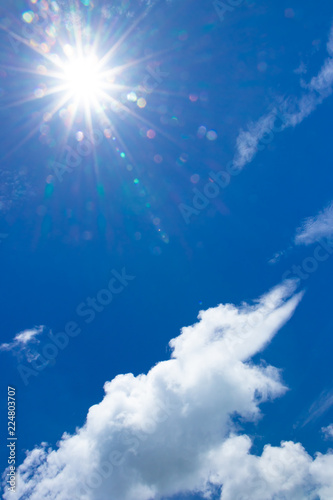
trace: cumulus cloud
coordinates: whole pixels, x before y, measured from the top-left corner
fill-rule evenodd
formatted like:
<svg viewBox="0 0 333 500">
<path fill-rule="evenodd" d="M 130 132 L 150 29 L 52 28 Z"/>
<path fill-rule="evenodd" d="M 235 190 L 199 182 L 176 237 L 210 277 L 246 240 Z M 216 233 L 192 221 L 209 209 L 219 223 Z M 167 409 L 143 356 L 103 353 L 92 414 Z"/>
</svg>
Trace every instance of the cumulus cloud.
<svg viewBox="0 0 333 500">
<path fill-rule="evenodd" d="M 212 480 L 223 484 L 221 500 L 271 500 L 275 499 L 292 500 L 317 500 L 318 496 L 322 500 L 332 499 L 333 491 L 333 483 L 331 471 L 333 466 L 333 454 L 317 454 L 314 460 L 299 443 L 290 442 L 282 442 L 280 447 L 266 445 L 261 456 L 250 455 L 251 441 L 247 436 L 235 436 L 227 439 L 215 454 L 215 458 L 219 472 Z"/>
<path fill-rule="evenodd" d="M 250 305 L 245 303 L 238 307 L 231 304 L 222 305 L 200 312 L 198 323 L 182 329 L 181 334 L 170 342 L 172 353 L 171 359 L 158 363 L 145 375 L 120 375 L 105 384 L 105 395 L 103 400 L 89 409 L 85 425 L 73 435 L 63 435 L 56 450 L 48 449 L 45 443 L 30 452 L 18 470 L 16 493 L 6 491 L 4 499 L 93 500 L 151 500 L 187 492 L 200 492 L 208 497 L 221 490 L 221 500 L 266 500 L 275 498 L 298 499 L 332 498 L 333 486 L 330 472 L 333 462 L 333 455 L 319 455 L 313 460 L 298 443 L 282 443 L 280 447 L 266 446 L 261 456 L 251 455 L 251 438 L 239 434 L 239 426 L 232 417 L 238 416 L 237 421 L 254 421 L 260 418 L 260 403 L 280 396 L 286 391 L 277 368 L 251 362 L 251 357 L 261 351 L 291 316 L 302 297 L 302 293 L 295 293 L 295 282 L 286 281 Z"/>
<path fill-rule="evenodd" d="M 0 345 L 0 351 L 11 351 L 15 354 L 20 354 L 18 353 L 24 352 L 31 343 L 35 344 L 39 342 L 38 336 L 44 332 L 44 326 L 39 326 L 31 329 L 28 329 L 18 333 L 10 343 L 4 343 Z"/>
<path fill-rule="evenodd" d="M 329 202 L 331 203 L 323 210 L 319 212 L 316 216 L 307 218 L 297 230 L 296 232 L 295 243 L 308 245 L 313 243 L 319 239 L 323 237 L 331 237 L 333 234 L 333 202 Z"/>
<path fill-rule="evenodd" d="M 333 87 L 333 28 L 332 26 L 327 45 L 327 50 L 329 57 L 326 58 L 318 74 L 310 79 L 310 83 L 305 83 L 302 79 L 301 84 L 305 90 L 300 97 L 291 97 L 283 99 L 275 108 L 262 117 L 256 122 L 251 122 L 246 130 L 241 130 L 236 140 L 236 150 L 233 162 L 239 168 L 243 168 L 246 164 L 250 163 L 255 156 L 257 152 L 265 148 L 265 145 L 270 143 L 273 139 L 276 132 L 279 132 L 289 127 L 294 127 L 299 124 L 307 117 L 332 93 Z M 277 128 L 276 123 L 281 120 L 283 121 Z"/>
</svg>

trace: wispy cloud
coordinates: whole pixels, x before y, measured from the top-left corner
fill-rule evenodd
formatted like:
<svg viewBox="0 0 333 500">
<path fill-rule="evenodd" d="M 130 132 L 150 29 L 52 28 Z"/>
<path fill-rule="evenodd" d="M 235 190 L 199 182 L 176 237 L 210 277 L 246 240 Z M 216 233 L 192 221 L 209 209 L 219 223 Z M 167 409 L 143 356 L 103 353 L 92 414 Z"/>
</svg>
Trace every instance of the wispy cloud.
<svg viewBox="0 0 333 500">
<path fill-rule="evenodd" d="M 325 62 L 319 73 L 316 77 L 313 77 L 309 85 L 309 88 L 317 92 L 325 95 L 329 95 L 332 91 L 333 81 L 333 28 L 332 26 L 327 46 L 327 50 L 330 56 Z"/>
<path fill-rule="evenodd" d="M 297 230 L 296 232 L 295 241 L 296 244 L 301 244 L 308 245 L 313 243 L 319 239 L 323 237 L 328 237 L 332 236 L 333 232 L 333 202 L 329 202 L 331 203 L 323 210 L 319 212 L 316 216 L 307 218 Z"/>
<path fill-rule="evenodd" d="M 300 81 L 300 95 L 296 96 L 280 97 L 270 107 L 268 111 L 256 121 L 251 121 L 248 125 L 246 130 L 241 129 L 236 139 L 236 145 L 233 160 L 223 169 L 218 172 L 209 172 L 210 177 L 202 192 L 196 188 L 193 189 L 194 195 L 191 205 L 179 203 L 178 207 L 184 220 L 189 225 L 192 216 L 197 215 L 209 205 L 211 201 L 219 194 L 221 190 L 228 186 L 233 175 L 238 175 L 245 166 L 252 161 L 258 151 L 264 150 L 274 139 L 276 134 L 281 132 L 288 128 L 297 126 L 307 117 L 332 93 L 333 85 L 333 59 L 332 55 L 333 41 L 333 27 L 327 44 L 327 50 L 329 55 L 324 62 L 318 74 L 310 79 L 309 83 L 304 82 L 303 77 Z M 276 263 L 279 256 L 272 258 L 270 263 Z"/>
<path fill-rule="evenodd" d="M 327 439 L 333 439 L 333 424 L 330 424 L 330 425 L 321 429 Z"/>
<path fill-rule="evenodd" d="M 39 343 L 39 339 L 36 338 L 44 332 L 44 326 L 39 326 L 31 329 L 25 330 L 16 334 L 12 342 L 8 343 L 4 343 L 0 345 L 0 351 L 13 351 L 14 353 L 18 353 L 23 351 L 32 343 L 34 344 Z"/>
<path fill-rule="evenodd" d="M 333 390 L 326 391 L 322 392 L 318 398 L 313 403 L 308 411 L 307 416 L 303 422 L 302 427 L 303 427 L 313 421 L 315 421 L 325 414 L 333 405 Z"/>
<path fill-rule="evenodd" d="M 268 264 L 273 265 L 278 263 L 282 258 L 282 257 L 286 257 L 291 251 L 294 248 L 292 247 L 294 246 L 290 245 L 284 250 L 282 250 L 275 252 L 273 256 L 268 260 Z"/>
<path fill-rule="evenodd" d="M 333 27 L 332 27 L 327 44 L 327 51 L 329 55 L 324 62 L 319 72 L 316 76 L 312 77 L 309 83 L 305 83 L 302 78 L 301 85 L 304 90 L 300 97 L 289 97 L 281 99 L 280 103 L 276 103 L 273 110 L 269 111 L 256 122 L 251 122 L 246 130 L 241 130 L 236 141 L 236 152 L 234 158 L 234 164 L 240 168 L 251 162 L 259 150 L 265 147 L 260 147 L 260 143 L 263 139 L 265 135 L 273 135 L 276 133 L 275 126 L 275 121 L 282 117 L 283 122 L 278 129 L 279 132 L 289 127 L 294 127 L 299 124 L 307 117 L 332 93 L 333 87 Z"/>
<path fill-rule="evenodd" d="M 180 336 L 170 341 L 172 356 L 170 360 L 158 363 L 145 375 L 120 375 L 105 384 L 105 396 L 102 402 L 90 408 L 85 425 L 72 436 L 64 435 L 57 450 L 49 450 L 45 444 L 29 453 L 23 464 L 18 468 L 16 493 L 6 492 L 3 498 L 14 500 L 21 498 L 59 500 L 71 499 L 90 500 L 108 500 L 114 498 L 125 500 L 148 500 L 170 496 L 184 492 L 201 492 L 208 497 L 222 487 L 221 500 L 267 500 L 278 496 L 287 500 L 314 499 L 317 494 L 322 500 L 332 498 L 333 482 L 330 472 L 333 462 L 333 455 L 319 455 L 313 460 L 299 443 L 283 442 L 280 447 L 266 446 L 261 456 L 251 455 L 251 439 L 246 435 L 237 435 L 237 427 L 232 418 L 235 414 L 250 422 L 260 416 L 260 403 L 281 395 L 286 391 L 276 367 L 253 364 L 250 357 L 262 350 L 293 313 L 303 294 L 295 293 L 294 282 L 285 282 L 251 305 L 244 303 L 238 307 L 231 304 L 221 305 L 199 313 L 199 322 L 182 329 Z"/>
<path fill-rule="evenodd" d="M 270 132 L 276 120 L 276 116 L 272 111 L 266 115 L 262 117 L 256 122 L 251 122 L 248 127 L 248 131 L 241 130 L 236 141 L 236 153 L 233 161 L 234 165 L 240 168 L 244 167 L 248 163 L 250 163 L 257 152 L 259 143 L 264 136 L 266 134 Z"/>
</svg>

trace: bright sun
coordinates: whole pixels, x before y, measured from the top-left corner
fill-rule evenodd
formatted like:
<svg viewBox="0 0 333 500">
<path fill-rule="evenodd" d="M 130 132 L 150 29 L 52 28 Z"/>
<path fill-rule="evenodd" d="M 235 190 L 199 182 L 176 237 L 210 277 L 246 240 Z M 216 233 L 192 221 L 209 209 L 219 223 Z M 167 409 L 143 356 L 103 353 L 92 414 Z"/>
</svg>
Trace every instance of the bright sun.
<svg viewBox="0 0 333 500">
<path fill-rule="evenodd" d="M 97 99 L 102 90 L 102 76 L 96 56 L 88 56 L 86 57 L 81 57 L 70 61 L 64 69 L 64 77 L 66 88 L 74 99 L 78 101 L 92 101 Z"/>
</svg>

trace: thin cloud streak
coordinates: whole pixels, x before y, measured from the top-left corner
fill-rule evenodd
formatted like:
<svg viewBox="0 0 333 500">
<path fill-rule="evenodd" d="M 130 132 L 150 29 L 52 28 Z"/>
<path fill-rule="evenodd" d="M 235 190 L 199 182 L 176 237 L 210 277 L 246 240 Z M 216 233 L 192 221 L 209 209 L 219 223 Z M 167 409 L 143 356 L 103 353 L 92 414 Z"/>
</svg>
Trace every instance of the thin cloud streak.
<svg viewBox="0 0 333 500">
<path fill-rule="evenodd" d="M 328 391 L 323 391 L 318 398 L 314 402 L 309 409 L 307 418 L 303 421 L 302 427 L 306 426 L 311 422 L 315 421 L 324 415 L 333 405 L 333 390 Z"/>
</svg>

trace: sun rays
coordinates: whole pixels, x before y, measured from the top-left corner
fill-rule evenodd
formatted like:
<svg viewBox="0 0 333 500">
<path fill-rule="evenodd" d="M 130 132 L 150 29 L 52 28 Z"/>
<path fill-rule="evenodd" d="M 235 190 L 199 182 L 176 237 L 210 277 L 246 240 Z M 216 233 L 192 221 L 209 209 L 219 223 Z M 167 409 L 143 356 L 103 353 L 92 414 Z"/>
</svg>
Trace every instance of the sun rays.
<svg viewBox="0 0 333 500">
<path fill-rule="evenodd" d="M 34 101 L 38 109 L 42 112 L 43 120 L 49 123 L 55 117 L 66 113 L 61 110 L 69 108 L 71 116 L 70 130 L 67 122 L 65 136 L 76 132 L 74 126 L 77 114 L 84 110 L 84 127 L 91 131 L 95 120 L 104 123 L 115 130 L 119 118 L 145 124 L 152 128 L 153 124 L 148 122 L 142 115 L 142 110 L 146 105 L 146 101 L 135 88 L 140 88 L 141 77 L 139 67 L 151 58 L 151 54 L 140 57 L 126 56 L 124 49 L 128 45 L 128 40 L 144 16 L 139 16 L 122 28 L 117 37 L 110 35 L 110 27 L 102 18 L 93 26 L 91 16 L 84 20 L 77 6 L 80 22 L 73 24 L 70 31 L 64 22 L 65 14 L 61 9 L 54 10 L 54 2 L 43 2 L 49 8 L 42 12 L 38 10 L 38 5 L 34 5 L 35 11 L 24 12 L 21 19 L 30 30 L 22 30 L 29 38 L 9 26 L 1 26 L 27 55 L 23 57 L 19 53 L 22 64 L 9 64 L 1 66 L 16 75 L 22 81 L 20 90 L 5 107 L 18 107 Z M 17 144 L 22 144 L 33 135 L 30 129 L 28 136 L 20 139 Z"/>
</svg>

